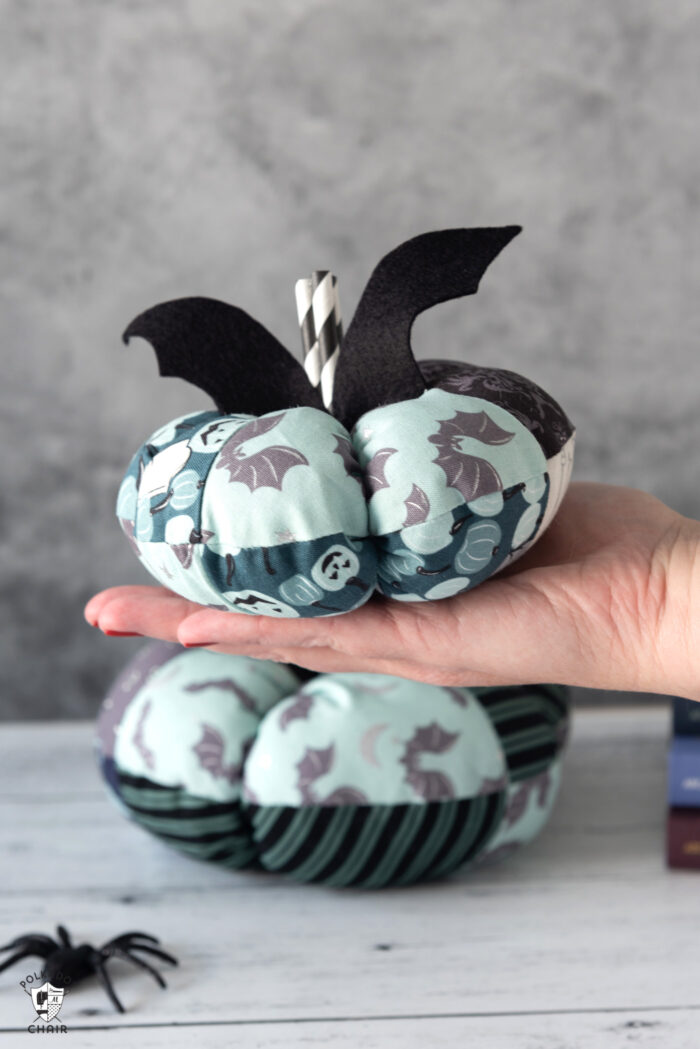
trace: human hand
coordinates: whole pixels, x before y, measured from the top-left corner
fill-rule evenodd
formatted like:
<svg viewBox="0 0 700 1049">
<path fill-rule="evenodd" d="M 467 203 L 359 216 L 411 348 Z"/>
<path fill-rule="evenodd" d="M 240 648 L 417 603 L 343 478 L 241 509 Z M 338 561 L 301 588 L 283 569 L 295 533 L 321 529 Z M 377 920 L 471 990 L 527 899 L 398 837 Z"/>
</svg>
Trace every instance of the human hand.
<svg viewBox="0 0 700 1049">
<path fill-rule="evenodd" d="M 366 605 L 342 616 L 307 619 L 283 619 L 213 610 L 189 601 L 161 587 L 120 586 L 98 593 L 85 607 L 86 620 L 108 633 L 136 633 L 218 651 L 292 663 L 320 672 L 365 671 L 394 675 L 441 685 L 486 686 L 546 682 L 616 690 L 649 691 L 700 699 L 700 523 L 678 514 L 648 493 L 626 487 L 580 482 L 571 484 L 550 527 L 525 555 L 473 591 L 435 602 L 399 603 L 375 594 Z"/>
</svg>

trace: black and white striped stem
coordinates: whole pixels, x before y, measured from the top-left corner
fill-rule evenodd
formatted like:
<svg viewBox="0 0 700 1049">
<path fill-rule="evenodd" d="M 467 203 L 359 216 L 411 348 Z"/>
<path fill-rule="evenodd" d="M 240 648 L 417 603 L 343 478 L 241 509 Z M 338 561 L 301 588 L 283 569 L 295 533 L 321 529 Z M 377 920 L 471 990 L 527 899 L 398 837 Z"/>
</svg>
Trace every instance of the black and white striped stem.
<svg viewBox="0 0 700 1049">
<path fill-rule="evenodd" d="M 312 273 L 311 278 L 301 279 L 296 282 L 295 289 L 297 312 L 301 333 L 305 371 L 312 385 L 320 388 L 324 406 L 329 410 L 333 395 L 333 382 L 342 340 L 342 331 L 337 278 L 331 272 L 319 270 Z"/>
</svg>

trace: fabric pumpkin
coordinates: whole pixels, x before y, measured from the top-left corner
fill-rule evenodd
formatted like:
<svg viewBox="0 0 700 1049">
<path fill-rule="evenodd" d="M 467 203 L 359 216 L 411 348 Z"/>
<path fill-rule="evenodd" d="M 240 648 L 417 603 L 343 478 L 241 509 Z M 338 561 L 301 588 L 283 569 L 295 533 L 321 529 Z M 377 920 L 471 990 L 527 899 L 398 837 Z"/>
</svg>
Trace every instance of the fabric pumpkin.
<svg viewBox="0 0 700 1049">
<path fill-rule="evenodd" d="M 376 888 L 444 877 L 458 868 L 501 858 L 534 838 L 546 822 L 557 795 L 569 717 L 569 689 L 552 684 L 483 688 L 444 688 L 384 675 L 356 673 L 313 675 L 279 664 L 158 642 L 146 646 L 124 670 L 104 700 L 97 722 L 96 753 L 104 776 L 121 810 L 142 827 L 183 853 L 234 868 L 262 868 L 305 882 Z"/>
<path fill-rule="evenodd" d="M 438 359 L 416 363 L 410 345 L 410 328 L 418 313 L 444 300 L 476 292 L 481 274 L 520 227 L 497 229 L 448 230 L 415 237 L 382 259 L 371 277 L 342 345 L 328 412 L 301 367 L 265 329 L 240 309 L 205 298 L 179 299 L 148 310 L 129 325 L 124 337 L 143 336 L 155 347 L 162 374 L 186 377 L 214 396 L 216 410 L 188 414 L 157 429 L 135 453 L 119 491 L 116 511 L 121 525 L 145 567 L 162 584 L 197 603 L 227 610 L 284 617 L 335 615 L 352 610 L 368 600 L 375 589 L 398 601 L 437 600 L 473 588 L 522 555 L 548 527 L 564 496 L 572 471 L 575 429 L 559 405 L 536 384 L 510 371 Z"/>
</svg>

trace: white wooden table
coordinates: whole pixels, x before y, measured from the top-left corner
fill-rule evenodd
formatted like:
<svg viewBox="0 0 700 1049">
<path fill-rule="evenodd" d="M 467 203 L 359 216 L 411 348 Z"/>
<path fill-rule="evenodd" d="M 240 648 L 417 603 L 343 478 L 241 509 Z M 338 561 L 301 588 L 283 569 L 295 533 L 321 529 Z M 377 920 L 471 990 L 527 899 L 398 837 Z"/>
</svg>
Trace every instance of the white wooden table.
<svg viewBox="0 0 700 1049">
<path fill-rule="evenodd" d="M 234 1046 L 425 1047 L 475 1046 L 481 1049 L 607 1049 L 612 1046 L 696 1049 L 700 1046 L 700 872 L 668 871 L 664 858 L 665 767 L 670 718 L 666 707 L 576 710 L 560 796 L 551 822 L 536 842 L 503 864 L 432 885 L 373 893 L 297 885 L 266 874 L 230 873 L 178 855 L 125 820 L 107 798 L 93 763 L 89 723 L 6 724 L 0 727 L 0 820 L 1 824 L 0 943 L 29 930 L 53 934 L 60 921 L 79 939 L 99 944 L 121 932 L 137 928 L 154 934 L 181 960 L 180 968 L 164 970 L 169 989 L 160 990 L 150 976 L 115 959 L 108 964 L 127 1014 L 117 1015 L 95 979 L 67 994 L 60 1017 L 70 1030 L 60 1044 L 71 1047 Z M 18 984 L 35 966 L 29 959 L 0 975 L 0 1042 L 26 1047 L 32 1005 Z"/>
</svg>

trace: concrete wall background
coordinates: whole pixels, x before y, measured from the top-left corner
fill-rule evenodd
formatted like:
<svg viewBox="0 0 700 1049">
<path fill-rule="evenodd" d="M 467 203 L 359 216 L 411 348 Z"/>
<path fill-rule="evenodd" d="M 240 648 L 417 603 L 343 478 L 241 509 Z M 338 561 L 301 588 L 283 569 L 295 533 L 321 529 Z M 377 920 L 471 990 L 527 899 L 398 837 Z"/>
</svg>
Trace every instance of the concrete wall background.
<svg viewBox="0 0 700 1049">
<path fill-rule="evenodd" d="M 147 581 L 112 517 L 122 471 L 139 442 L 157 425 L 208 400 L 179 380 L 158 378 L 154 356 L 142 342 L 123 350 L 118 336 L 132 316 L 156 302 L 181 295 L 206 294 L 241 305 L 295 351 L 297 342 L 293 280 L 321 266 L 338 273 L 346 322 L 374 263 L 412 234 L 449 226 L 521 223 L 525 231 L 492 267 L 478 296 L 440 307 L 418 321 L 418 356 L 451 356 L 506 367 L 532 377 L 559 399 L 579 429 L 574 477 L 643 487 L 688 516 L 699 517 L 700 140 L 698 134 L 700 10 L 691 0 L 662 5 L 645 0 L 607 4 L 585 0 L 386 2 L 327 0 L 240 0 L 56 0 L 4 0 L 2 6 L 3 248 L 0 262 L 3 356 L 0 408 L 3 442 L 1 635 L 2 717 L 92 716 L 107 683 L 137 644 L 103 638 L 83 623 L 81 608 L 92 592 L 112 584 Z"/>
</svg>

